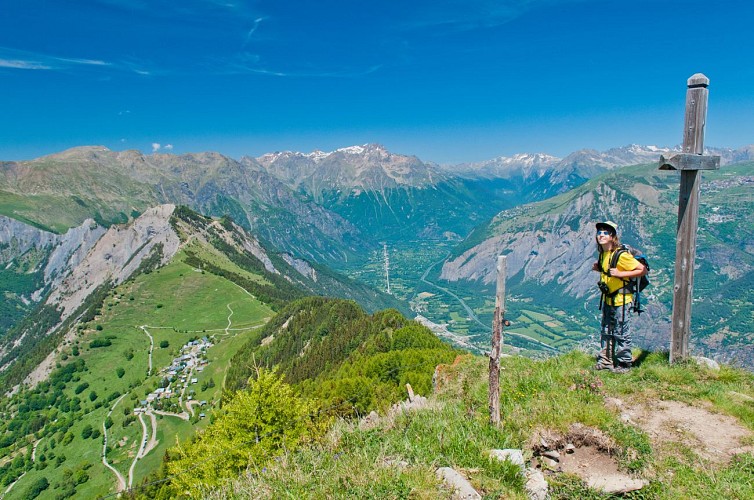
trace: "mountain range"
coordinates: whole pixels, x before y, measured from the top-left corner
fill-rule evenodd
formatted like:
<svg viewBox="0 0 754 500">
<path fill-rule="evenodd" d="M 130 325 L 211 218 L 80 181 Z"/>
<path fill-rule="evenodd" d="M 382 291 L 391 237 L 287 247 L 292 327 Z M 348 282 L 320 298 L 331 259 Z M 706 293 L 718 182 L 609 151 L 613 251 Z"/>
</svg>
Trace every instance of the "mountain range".
<svg viewBox="0 0 754 500">
<path fill-rule="evenodd" d="M 164 216 L 159 224 L 150 219 L 165 204 L 184 205 L 205 215 L 225 217 L 256 238 L 258 248 L 274 249 L 294 272 L 306 276 L 319 264 L 355 276 L 384 243 L 400 250 L 421 242 L 435 241 L 454 250 L 436 277 L 452 285 L 467 282 L 491 283 L 491 252 L 510 252 L 513 277 L 521 271 L 521 283 L 563 284 L 564 296 L 579 300 L 589 294 L 590 274 L 585 272 L 589 221 L 605 217 L 619 219 L 628 238 L 651 251 L 657 235 L 647 228 L 671 228 L 673 177 L 660 177 L 648 166 L 641 180 L 629 187 L 625 166 L 655 162 L 660 154 L 671 154 L 675 149 L 632 145 L 601 152 L 585 149 L 560 158 L 544 154 L 521 154 L 482 162 L 449 166 L 420 161 L 417 157 L 392 153 L 376 143 L 324 152 L 281 152 L 237 160 L 215 153 L 145 155 L 136 151 L 113 152 L 103 147 L 80 147 L 30 161 L 3 162 L 0 179 L 0 280 L 5 284 L 4 325 L 8 330 L 43 300 L 59 309 L 62 322 L 103 283 L 117 284 L 128 277 L 159 242 L 165 263 L 177 248 L 176 239 L 158 240 L 170 231 Z M 753 159 L 754 146 L 738 149 L 709 149 L 708 153 L 720 155 L 724 165 Z M 88 254 L 96 245 L 98 258 L 118 268 L 102 279 L 91 269 Z M 727 220 L 731 216 L 722 202 L 712 218 Z M 610 199 L 614 208 L 600 208 L 597 199 Z M 380 278 L 374 274 L 368 284 L 375 286 Z M 670 246 L 656 245 L 665 254 Z M 7 343 L 1 353 L 10 356 Z"/>
</svg>

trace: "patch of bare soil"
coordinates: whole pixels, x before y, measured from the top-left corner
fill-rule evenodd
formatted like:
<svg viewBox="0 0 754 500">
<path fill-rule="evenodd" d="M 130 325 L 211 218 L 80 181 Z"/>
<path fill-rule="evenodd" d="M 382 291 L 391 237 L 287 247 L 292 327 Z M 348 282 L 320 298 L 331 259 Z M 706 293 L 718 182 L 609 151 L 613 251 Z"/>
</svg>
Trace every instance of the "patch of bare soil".
<svg viewBox="0 0 754 500">
<path fill-rule="evenodd" d="M 657 446 L 678 443 L 691 449 L 699 456 L 714 463 L 726 463 L 735 455 L 754 451 L 754 446 L 744 444 L 747 440 L 751 440 L 754 434 L 733 417 L 714 412 L 705 408 L 693 406 L 677 401 L 654 401 L 634 405 L 628 404 L 616 399 L 612 399 L 607 402 L 620 411 L 622 419 L 628 423 L 636 425 L 646 432 Z"/>
<path fill-rule="evenodd" d="M 591 428 L 578 424 L 573 424 L 566 435 L 561 435 L 548 431 L 539 432 L 534 438 L 531 447 L 535 457 L 532 464 L 536 467 L 554 472 L 570 473 L 578 476 L 591 488 L 614 494 L 638 490 L 647 484 L 646 480 L 635 478 L 619 470 L 618 464 L 612 454 L 617 450 L 614 441 L 597 429 Z"/>
</svg>

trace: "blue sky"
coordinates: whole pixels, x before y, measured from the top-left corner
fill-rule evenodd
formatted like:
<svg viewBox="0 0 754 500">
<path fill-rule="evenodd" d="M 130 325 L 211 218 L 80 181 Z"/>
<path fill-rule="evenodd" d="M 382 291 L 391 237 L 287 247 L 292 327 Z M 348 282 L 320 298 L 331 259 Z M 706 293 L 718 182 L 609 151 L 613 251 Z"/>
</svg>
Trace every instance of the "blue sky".
<svg viewBox="0 0 754 500">
<path fill-rule="evenodd" d="M 72 1 L 2 0 L 0 7 L 0 160 L 28 159 L 80 145 L 103 145 L 115 150 L 134 149 L 178 153 L 214 150 L 236 158 L 280 150 L 313 151 L 377 141 L 392 151 L 442 163 L 474 161 L 522 152 L 543 152 L 561 156 L 581 148 L 605 149 L 632 143 L 674 146 L 681 141 L 686 78 L 699 71 L 711 78 L 706 145 L 740 147 L 754 142 L 754 43 L 750 34 L 754 5 L 750 0 L 634 0 L 362 1 L 110 0 Z"/>
</svg>

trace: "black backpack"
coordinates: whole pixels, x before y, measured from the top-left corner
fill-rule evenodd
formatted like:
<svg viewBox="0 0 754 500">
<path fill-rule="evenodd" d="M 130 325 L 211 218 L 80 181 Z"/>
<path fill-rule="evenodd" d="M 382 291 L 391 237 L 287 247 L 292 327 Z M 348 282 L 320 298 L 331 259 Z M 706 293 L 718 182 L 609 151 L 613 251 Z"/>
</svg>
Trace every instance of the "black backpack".
<svg viewBox="0 0 754 500">
<path fill-rule="evenodd" d="M 632 247 L 628 245 L 622 244 L 614 253 L 607 269 L 616 268 L 620 257 L 623 253 L 628 252 L 640 263 L 644 266 L 645 271 L 642 275 L 624 280 L 624 287 L 610 295 L 615 295 L 619 293 L 629 294 L 634 294 L 634 300 L 630 309 L 640 315 L 644 310 L 641 304 L 641 293 L 650 283 L 647 277 L 650 269 L 646 255 L 640 250 Z"/>
</svg>

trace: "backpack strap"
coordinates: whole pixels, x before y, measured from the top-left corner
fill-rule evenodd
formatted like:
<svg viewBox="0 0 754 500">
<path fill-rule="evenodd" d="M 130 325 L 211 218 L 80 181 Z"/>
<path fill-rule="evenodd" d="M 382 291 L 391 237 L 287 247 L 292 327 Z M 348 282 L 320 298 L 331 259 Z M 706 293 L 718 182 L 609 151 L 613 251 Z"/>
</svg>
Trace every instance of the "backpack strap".
<svg viewBox="0 0 754 500">
<path fill-rule="evenodd" d="M 613 254 L 610 263 L 610 268 L 616 268 L 619 261 L 620 256 L 624 253 L 628 251 L 628 249 L 625 245 L 621 245 Z"/>
<path fill-rule="evenodd" d="M 632 292 L 627 288 L 630 281 L 622 278 L 617 278 L 622 280 L 624 286 L 617 290 L 609 294 L 603 294 L 600 301 L 604 301 L 608 297 L 612 299 L 620 293 L 623 293 L 623 320 L 625 323 L 625 295 Z M 609 270 L 612 268 L 617 268 L 617 265 L 622 254 L 629 251 L 628 247 L 626 245 L 622 244 L 613 254 L 609 263 L 608 272 L 600 271 L 610 277 Z"/>
<path fill-rule="evenodd" d="M 613 254 L 609 263 L 607 272 L 602 269 L 602 261 L 600 258 L 600 269 L 601 273 L 609 277 L 612 277 L 609 270 L 612 268 L 616 268 L 620 257 L 625 252 L 629 251 L 625 245 L 621 245 Z M 628 283 L 630 281 L 625 279 L 614 277 L 622 280 L 625 286 L 608 295 L 608 296 L 612 297 L 623 290 L 625 294 L 624 288 Z"/>
</svg>

